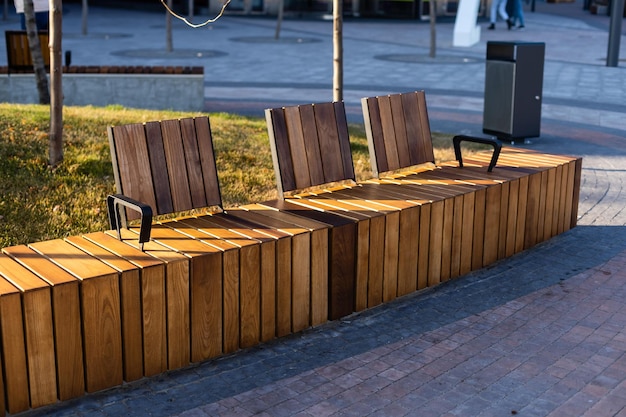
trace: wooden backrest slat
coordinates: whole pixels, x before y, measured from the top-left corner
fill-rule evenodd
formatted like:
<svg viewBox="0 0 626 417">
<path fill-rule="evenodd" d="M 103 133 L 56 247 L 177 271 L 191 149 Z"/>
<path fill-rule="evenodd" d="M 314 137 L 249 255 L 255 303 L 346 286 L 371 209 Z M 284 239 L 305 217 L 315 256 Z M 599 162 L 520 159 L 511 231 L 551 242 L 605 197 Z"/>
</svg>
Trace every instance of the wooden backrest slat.
<svg viewBox="0 0 626 417">
<path fill-rule="evenodd" d="M 320 146 L 320 152 L 323 156 L 325 178 L 325 182 L 330 182 L 339 181 L 345 179 L 342 159 L 334 107 L 332 103 L 322 103 L 314 107 L 316 121 Z"/>
<path fill-rule="evenodd" d="M 209 120 L 205 115 L 201 117 L 158 121 L 109 127 L 109 136 L 116 184 L 118 193 L 150 205 L 156 215 L 222 205 Z M 136 214 L 130 211 L 126 214 L 131 218 L 136 218 Z"/>
<path fill-rule="evenodd" d="M 382 133 L 385 144 L 384 150 L 386 159 L 391 170 L 399 169 L 400 165 L 398 154 L 398 149 L 396 139 L 396 133 L 394 128 L 392 111 L 391 106 L 391 101 L 388 96 L 378 97 L 378 105 L 380 116 L 380 122 L 382 129 Z"/>
<path fill-rule="evenodd" d="M 207 203 L 204 185 L 204 180 L 202 170 L 194 120 L 190 118 L 180 120 L 180 126 L 182 138 L 182 143 L 184 150 L 184 154 L 192 207 L 206 207 Z"/>
<path fill-rule="evenodd" d="M 280 194 L 335 182 L 347 180 L 355 181 L 355 176 L 350 148 L 349 136 L 344 104 L 340 102 L 330 103 L 324 103 L 286 107 L 266 110 L 266 116 L 274 166 Z"/>
<path fill-rule="evenodd" d="M 371 97 L 362 99 L 362 106 L 365 126 L 370 128 L 366 131 L 368 139 L 368 148 L 371 159 L 371 166 L 374 174 L 376 175 L 380 172 L 390 171 L 385 154 L 387 153 L 383 137 L 381 120 L 379 108 L 376 97 Z"/>
<path fill-rule="evenodd" d="M 202 167 L 202 173 L 204 181 L 204 186 L 206 198 L 206 204 L 209 206 L 220 206 L 221 208 L 222 203 L 213 145 L 210 124 L 208 117 L 196 117 L 195 122 L 196 138 L 200 155 L 200 160 Z"/>
<path fill-rule="evenodd" d="M 179 120 L 165 120 L 160 122 L 170 182 L 174 211 L 183 211 L 192 209 L 193 207 L 185 159 L 184 147 L 183 146 Z"/>
<path fill-rule="evenodd" d="M 292 114 L 294 123 L 301 122 L 302 139 L 306 150 L 306 160 L 302 162 L 307 164 L 310 178 L 309 184 L 298 184 L 298 189 L 325 183 L 326 181 L 326 176 L 324 168 L 322 151 L 320 146 L 318 128 L 315 118 L 314 106 L 298 106 L 292 109 L 286 109 L 286 115 L 289 119 Z M 295 139 L 288 130 L 290 143 Z M 300 161 L 294 160 L 294 166 L 298 168 Z"/>
<path fill-rule="evenodd" d="M 414 93 L 418 102 L 418 111 L 417 115 L 419 115 L 419 127 L 421 134 L 420 138 L 422 147 L 420 147 L 423 152 L 422 159 L 417 163 L 430 162 L 434 162 L 434 153 L 432 143 L 432 139 L 428 114 L 425 95 L 425 91 L 421 91 Z"/>
<path fill-rule="evenodd" d="M 282 109 L 279 108 L 275 109 L 266 109 L 265 112 L 268 129 L 268 134 L 270 141 L 270 146 L 275 174 L 278 192 L 281 196 L 284 191 L 297 189 L 295 179 L 295 177 L 290 174 L 295 172 L 290 155 L 290 151 L 285 116 Z"/>
<path fill-rule="evenodd" d="M 167 163 L 161 130 L 161 126 L 159 122 L 148 122 L 144 125 L 147 148 L 149 149 L 150 169 L 152 180 L 156 201 L 156 207 L 148 202 L 130 195 L 129 196 L 149 204 L 154 208 L 156 213 L 170 213 L 174 211 Z"/>
<path fill-rule="evenodd" d="M 343 168 L 343 177 L 346 179 L 356 180 L 356 174 L 355 176 L 353 161 L 351 152 L 347 119 L 343 102 L 337 102 L 333 103 L 335 110 L 335 118 L 337 125 L 337 130 L 339 137 L 340 154 L 341 156 Z"/>
<path fill-rule="evenodd" d="M 402 96 L 398 95 L 389 96 L 393 123 L 395 134 L 395 139 L 398 156 L 398 160 L 399 166 L 412 166 L 409 151 L 409 143 L 406 126 L 407 122 L 406 118 L 410 115 L 405 115 L 402 100 Z"/>
<path fill-rule="evenodd" d="M 429 162 L 434 162 L 434 157 L 431 134 L 426 106 L 425 95 L 423 91 L 397 94 L 361 99 L 373 171 L 377 176 L 381 173 L 400 169 Z"/>
<path fill-rule="evenodd" d="M 421 149 L 425 147 L 424 142 L 426 140 L 430 141 L 431 137 L 424 138 L 423 132 L 421 128 L 421 120 L 414 115 L 419 114 L 419 104 L 416 95 L 410 94 L 404 94 L 402 97 L 402 107 L 405 120 L 412 117 L 416 119 L 413 123 L 409 123 L 405 125 L 409 151 L 410 161 L 410 165 L 418 165 L 424 158 L 425 153 Z M 417 139 L 408 141 L 409 137 Z"/>
<path fill-rule="evenodd" d="M 303 128 L 298 107 L 289 107 L 285 109 L 285 120 L 287 128 L 291 138 L 287 146 L 290 151 L 289 164 L 293 160 L 299 169 L 293 169 L 295 188 L 303 188 L 308 186 L 311 182 L 316 181 L 315 177 L 318 175 L 324 176 L 321 170 L 317 169 L 315 164 L 310 166 L 307 154 L 314 155 L 314 151 L 310 146 L 307 150 L 307 143 L 304 139 Z M 316 153 L 319 154 L 319 148 Z"/>
</svg>

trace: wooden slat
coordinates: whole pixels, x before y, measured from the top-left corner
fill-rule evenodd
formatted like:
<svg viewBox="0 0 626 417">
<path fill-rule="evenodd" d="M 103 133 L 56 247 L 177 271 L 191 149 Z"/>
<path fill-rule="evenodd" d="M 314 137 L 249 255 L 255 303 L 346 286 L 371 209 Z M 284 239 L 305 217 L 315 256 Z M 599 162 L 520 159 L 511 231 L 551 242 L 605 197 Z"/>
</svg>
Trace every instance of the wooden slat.
<svg viewBox="0 0 626 417">
<path fill-rule="evenodd" d="M 265 113 L 269 139 L 278 191 L 279 195 L 283 195 L 284 192 L 293 190 L 297 188 L 295 179 L 293 175 L 293 166 L 288 145 L 288 135 L 285 117 L 282 109 L 266 109 Z"/>
<path fill-rule="evenodd" d="M 434 162 L 434 156 L 431 139 L 431 134 L 428 114 L 426 104 L 425 94 L 423 90 L 415 93 L 419 108 L 418 112 L 419 118 L 419 129 L 421 133 L 422 142 L 423 146 L 420 146 L 421 159 L 419 159 L 419 163 L 428 162 Z M 427 142 L 431 142 L 429 147 Z"/>
<path fill-rule="evenodd" d="M 385 142 L 383 137 L 381 119 L 379 107 L 377 102 L 377 98 L 372 97 L 370 98 L 363 98 L 361 101 L 366 130 L 366 134 L 368 141 L 368 147 L 370 156 L 371 166 L 374 175 L 377 176 L 382 172 L 390 171 L 389 165 L 387 164 Z"/>
<path fill-rule="evenodd" d="M 24 328 L 25 334 L 29 389 L 31 407 L 35 408 L 51 404 L 57 401 L 57 395 L 56 368 L 55 359 L 51 297 L 50 285 L 33 274 L 14 260 L 6 255 L 0 253 L 0 275 L 9 281 L 21 291 L 22 295 Z"/>
<path fill-rule="evenodd" d="M 171 190 L 174 211 L 184 211 L 194 208 L 191 196 L 189 176 L 187 172 L 185 154 L 178 120 L 165 120 L 160 122 Z"/>
<path fill-rule="evenodd" d="M 498 259 L 499 230 L 501 217 L 505 214 L 501 212 L 502 198 L 502 189 L 501 185 L 494 185 L 486 189 L 485 212 L 485 216 L 484 225 L 485 229 L 484 233 L 483 256 L 483 265 L 488 265 L 494 262 Z"/>
<path fill-rule="evenodd" d="M 398 144 L 396 140 L 396 133 L 394 129 L 394 124 L 390 98 L 387 96 L 377 97 L 377 103 L 380 116 L 381 127 L 383 138 L 385 145 L 383 149 L 386 163 L 390 170 L 396 170 L 401 167 L 399 157 Z"/>
<path fill-rule="evenodd" d="M 576 226 L 578 218 L 578 208 L 580 196 L 581 175 L 582 171 L 582 158 L 577 158 L 575 162 L 574 171 L 573 191 L 572 198 L 572 208 L 570 222 L 570 229 Z"/>
<path fill-rule="evenodd" d="M 541 173 L 537 173 L 529 176 L 528 189 L 528 197 L 526 213 L 526 217 L 524 235 L 524 249 L 527 249 L 533 246 L 537 243 L 537 231 L 539 223 L 540 211 L 539 213 L 540 204 L 541 182 Z"/>
<path fill-rule="evenodd" d="M 22 302 L 19 290 L 0 276 L 0 330 L 2 347 L 4 387 L 5 395 L 1 395 L 3 401 L 6 394 L 6 410 L 12 414 L 25 411 L 30 407 L 29 398 L 28 371 L 27 365 L 25 335 L 22 308 Z"/>
<path fill-rule="evenodd" d="M 52 300 L 54 333 L 58 388 L 58 397 L 62 401 L 84 395 L 85 388 L 81 326 L 79 291 L 79 280 L 46 258 L 24 245 L 2 249 L 4 253 L 8 255 L 52 286 Z"/>
<path fill-rule="evenodd" d="M 189 118 L 179 120 L 182 142 L 183 146 L 190 193 L 192 203 L 192 207 L 204 207 L 208 205 L 205 189 L 197 135 L 196 134 L 194 119 Z"/>
<path fill-rule="evenodd" d="M 202 171 L 203 178 L 204 182 L 207 205 L 212 206 L 222 206 L 222 202 L 216 166 L 210 123 L 208 117 L 195 117 L 194 122 Z"/>
<path fill-rule="evenodd" d="M 399 164 L 398 167 L 406 167 L 412 165 L 411 160 L 409 141 L 406 125 L 411 121 L 406 119 L 407 116 L 411 118 L 415 117 L 415 115 L 405 115 L 403 104 L 402 96 L 398 95 L 391 95 L 389 98 L 391 109 L 393 126 L 397 152 L 398 152 L 398 160 Z"/>
<path fill-rule="evenodd" d="M 66 242 L 59 239 L 34 243 L 28 246 L 47 257 L 82 281 L 81 287 L 81 306 L 83 330 L 86 386 L 88 393 L 122 384 L 123 379 L 121 313 L 119 289 L 119 278 L 117 272 L 112 268 Z"/>
<path fill-rule="evenodd" d="M 305 141 L 299 107 L 288 107 L 284 109 L 284 113 L 287 126 L 287 146 L 279 144 L 275 146 L 282 146 L 286 148 L 281 153 L 289 151 L 288 164 L 298 168 L 293 170 L 295 185 L 292 189 L 300 189 L 324 182 L 322 168 L 318 163 L 322 160 L 319 156 L 319 148 L 316 141 Z"/>
<path fill-rule="evenodd" d="M 146 142 L 149 152 L 152 179 L 156 201 L 156 206 L 152 206 L 155 214 L 166 214 L 174 211 L 171 188 L 170 187 L 169 174 L 160 123 L 156 122 L 149 122 L 144 125 L 145 130 Z M 136 181 L 136 179 L 131 177 L 128 181 Z M 128 195 L 124 192 L 118 189 L 118 192 Z M 145 201 L 140 199 L 138 201 Z"/>
<path fill-rule="evenodd" d="M 501 188 L 500 210 L 498 236 L 497 259 L 502 259 L 506 257 L 506 253 L 507 235 L 512 231 L 508 229 L 509 223 L 509 208 L 510 198 L 511 182 L 506 182 L 501 184 L 500 188 Z"/>
<path fill-rule="evenodd" d="M 333 103 L 337 132 L 339 137 L 338 139 L 339 143 L 341 160 L 342 160 L 343 174 L 342 179 L 348 179 L 354 181 L 356 181 L 351 151 L 347 119 L 344 104 L 342 101 Z"/>
</svg>

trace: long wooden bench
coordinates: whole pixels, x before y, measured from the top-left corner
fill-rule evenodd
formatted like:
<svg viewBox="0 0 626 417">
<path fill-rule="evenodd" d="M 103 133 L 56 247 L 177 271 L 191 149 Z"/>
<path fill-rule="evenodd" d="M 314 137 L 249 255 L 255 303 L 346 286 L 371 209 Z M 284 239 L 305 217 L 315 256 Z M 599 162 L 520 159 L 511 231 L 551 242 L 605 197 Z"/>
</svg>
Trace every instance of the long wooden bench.
<svg viewBox="0 0 626 417">
<path fill-rule="evenodd" d="M 118 195 L 109 198 L 112 230 L 6 248 L 0 253 L 0 389 L 0 415 L 18 413 L 189 365 L 293 333 L 449 280 L 530 247 L 576 225 L 581 159 L 544 154 L 504 147 L 494 168 L 491 151 L 464 158 L 462 169 L 458 163 L 403 165 L 387 172 L 378 158 L 378 177 L 362 182 L 355 182 L 344 109 L 339 102 L 267 110 L 267 120 L 282 198 L 223 210 L 208 117 L 202 117 L 110 127 L 109 134 Z M 389 137 L 375 137 L 375 131 L 390 131 L 387 118 L 378 119 L 366 116 L 370 140 L 387 145 Z M 393 119 L 395 129 L 414 122 L 413 113 L 407 112 L 404 121 Z M 429 147 L 430 128 L 423 124 L 422 146 Z M 372 154 L 379 154 L 378 145 L 371 145 Z M 418 116 L 424 120 L 425 105 Z"/>
</svg>

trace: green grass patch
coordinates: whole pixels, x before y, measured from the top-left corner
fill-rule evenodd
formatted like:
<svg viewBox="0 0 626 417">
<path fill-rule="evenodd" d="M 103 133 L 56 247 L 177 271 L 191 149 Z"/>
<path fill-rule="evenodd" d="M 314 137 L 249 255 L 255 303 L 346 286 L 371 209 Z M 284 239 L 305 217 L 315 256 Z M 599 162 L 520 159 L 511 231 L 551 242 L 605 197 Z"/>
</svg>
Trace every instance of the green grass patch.
<svg viewBox="0 0 626 417">
<path fill-rule="evenodd" d="M 127 109 L 116 106 L 103 108 L 89 107 L 64 107 L 64 161 L 53 169 L 48 168 L 49 106 L 0 104 L 0 248 L 8 246 L 64 237 L 89 232 L 107 230 L 106 196 L 115 192 L 106 126 L 194 116 L 200 113 L 189 113 Z M 276 187 L 265 120 L 219 113 L 210 115 L 217 164 L 223 201 L 226 208 L 248 203 L 267 200 L 276 197 Z M 364 179 L 371 176 L 367 143 L 363 126 L 351 125 L 350 130 L 357 179 Z M 435 135 L 434 139 L 438 160 L 453 159 L 450 135 Z"/>
</svg>

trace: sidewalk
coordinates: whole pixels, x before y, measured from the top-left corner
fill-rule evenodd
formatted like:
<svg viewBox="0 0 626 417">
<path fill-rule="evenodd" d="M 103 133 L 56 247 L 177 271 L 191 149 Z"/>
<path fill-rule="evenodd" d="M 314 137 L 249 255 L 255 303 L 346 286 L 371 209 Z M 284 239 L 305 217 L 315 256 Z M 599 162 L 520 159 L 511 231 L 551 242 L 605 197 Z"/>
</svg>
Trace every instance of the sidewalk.
<svg viewBox="0 0 626 417">
<path fill-rule="evenodd" d="M 360 121 L 360 97 L 425 88 L 433 130 L 481 135 L 485 46 L 490 39 L 546 42 L 541 136 L 521 146 L 546 152 L 580 155 L 584 157 L 578 227 L 530 250 L 453 281 L 354 316 L 205 363 L 24 414 L 28 416 L 268 416 L 590 416 L 626 416 L 626 69 L 605 67 L 608 17 L 583 12 L 581 3 L 538 3 L 535 14 L 526 10 L 526 31 L 507 31 L 501 22 L 495 31 L 487 31 L 484 19 L 480 44 L 467 48 L 452 48 L 452 23 L 437 24 L 437 58 L 428 59 L 429 29 L 427 22 L 347 19 L 344 24 L 345 103 L 352 121 Z M 80 36 L 80 6 L 72 3 L 64 16 L 64 48 L 73 50 L 73 61 L 78 64 L 175 65 L 205 65 L 206 110 L 261 116 L 265 107 L 332 100 L 332 22 L 309 19 L 286 19 L 279 42 L 273 41 L 274 18 L 226 16 L 208 28 L 192 30 L 177 22 L 174 31 L 175 54 L 164 56 L 164 14 L 98 9 L 90 10 L 90 35 Z M 626 37 L 622 36 L 620 57 L 626 57 Z M 1 45 L 0 66 L 6 58 Z"/>
</svg>

